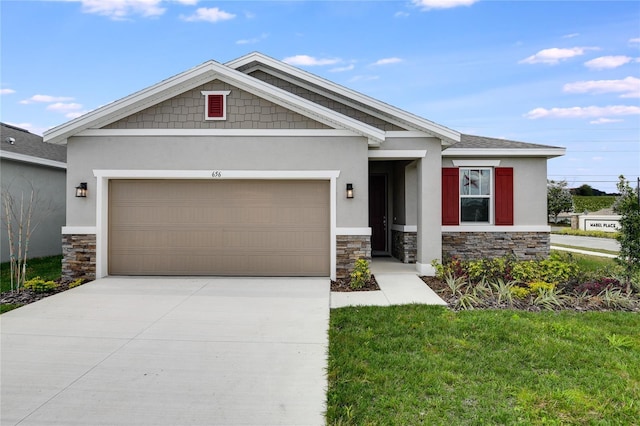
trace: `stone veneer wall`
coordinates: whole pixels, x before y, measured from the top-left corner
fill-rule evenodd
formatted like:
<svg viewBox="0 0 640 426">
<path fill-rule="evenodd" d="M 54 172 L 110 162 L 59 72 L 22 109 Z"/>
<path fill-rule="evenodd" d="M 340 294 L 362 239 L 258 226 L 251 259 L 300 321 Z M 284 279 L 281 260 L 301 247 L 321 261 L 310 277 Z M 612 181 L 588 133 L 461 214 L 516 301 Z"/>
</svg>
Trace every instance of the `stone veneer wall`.
<svg viewBox="0 0 640 426">
<path fill-rule="evenodd" d="M 369 261 L 371 260 L 371 238 L 367 235 L 336 235 L 336 277 L 339 279 L 348 277 L 354 267 L 356 260 L 363 258 Z"/>
<path fill-rule="evenodd" d="M 392 230 L 392 256 L 404 263 L 416 263 L 417 251 L 417 232 L 407 232 Z"/>
<path fill-rule="evenodd" d="M 467 260 L 499 257 L 512 254 L 521 260 L 530 260 L 547 257 L 550 253 L 550 234 L 546 232 L 448 232 L 442 234 L 442 250 L 444 258 L 455 256 Z"/>
<path fill-rule="evenodd" d="M 62 261 L 62 281 L 67 282 L 79 279 L 94 280 L 96 277 L 96 238 L 95 234 L 63 234 L 62 239 L 63 258 Z"/>
</svg>

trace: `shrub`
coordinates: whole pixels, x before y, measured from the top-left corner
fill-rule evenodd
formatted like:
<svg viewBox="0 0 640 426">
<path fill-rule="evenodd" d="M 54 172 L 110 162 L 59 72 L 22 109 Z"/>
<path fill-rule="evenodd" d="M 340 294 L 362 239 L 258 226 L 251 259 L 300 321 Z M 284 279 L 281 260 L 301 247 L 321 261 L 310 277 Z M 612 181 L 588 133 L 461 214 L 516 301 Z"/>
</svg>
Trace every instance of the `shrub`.
<svg viewBox="0 0 640 426">
<path fill-rule="evenodd" d="M 536 293 L 540 291 L 541 290 L 546 291 L 550 291 L 554 290 L 555 286 L 553 283 L 549 283 L 542 281 L 537 281 L 529 283 L 528 282 L 528 286 L 531 292 Z"/>
<path fill-rule="evenodd" d="M 85 283 L 83 279 L 77 279 L 70 283 L 69 284 L 69 289 L 79 286 Z"/>
<path fill-rule="evenodd" d="M 57 283 L 53 281 L 45 281 L 39 277 L 35 277 L 25 282 L 24 288 L 31 290 L 37 293 L 43 293 L 52 291 L 58 287 Z"/>
<path fill-rule="evenodd" d="M 530 289 L 518 286 L 513 286 L 508 289 L 513 297 L 514 298 L 522 300 L 526 298 L 530 295 Z"/>
<path fill-rule="evenodd" d="M 360 289 L 364 287 L 366 283 L 370 280 L 371 276 L 369 265 L 368 261 L 364 259 L 358 259 L 355 264 L 354 269 L 350 275 L 350 287 L 353 289 Z"/>
</svg>

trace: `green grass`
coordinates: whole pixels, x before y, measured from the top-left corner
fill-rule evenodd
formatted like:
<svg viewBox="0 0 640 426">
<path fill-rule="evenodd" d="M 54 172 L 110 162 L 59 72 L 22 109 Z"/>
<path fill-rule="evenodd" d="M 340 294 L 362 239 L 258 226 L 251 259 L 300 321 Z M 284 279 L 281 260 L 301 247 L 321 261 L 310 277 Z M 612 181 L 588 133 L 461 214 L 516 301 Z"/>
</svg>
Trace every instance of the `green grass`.
<svg viewBox="0 0 640 426">
<path fill-rule="evenodd" d="M 62 255 L 54 256 L 30 259 L 27 262 L 27 280 L 39 276 L 45 280 L 58 280 L 61 276 L 61 265 Z M 10 272 L 10 267 L 9 262 L 0 264 L 0 292 L 11 291 Z"/>
<path fill-rule="evenodd" d="M 563 251 L 558 251 L 552 250 L 552 252 L 559 253 L 570 262 L 575 263 L 580 271 L 585 272 L 612 271 L 617 269 L 618 265 L 614 259 L 598 256 L 593 256 Z"/>
<path fill-rule="evenodd" d="M 405 306 L 340 308 L 331 311 L 329 357 L 328 424 L 378 425 L 581 424 L 635 424 L 640 415 L 640 316 L 634 313 L 614 312 L 604 313 L 489 311 L 470 311 L 454 312 L 442 307 L 409 305 Z"/>
<path fill-rule="evenodd" d="M 593 231 L 588 231 L 568 228 L 564 228 L 556 231 L 555 230 L 550 233 L 564 235 L 581 236 L 603 238 L 616 239 L 618 234 L 617 232 Z"/>
</svg>

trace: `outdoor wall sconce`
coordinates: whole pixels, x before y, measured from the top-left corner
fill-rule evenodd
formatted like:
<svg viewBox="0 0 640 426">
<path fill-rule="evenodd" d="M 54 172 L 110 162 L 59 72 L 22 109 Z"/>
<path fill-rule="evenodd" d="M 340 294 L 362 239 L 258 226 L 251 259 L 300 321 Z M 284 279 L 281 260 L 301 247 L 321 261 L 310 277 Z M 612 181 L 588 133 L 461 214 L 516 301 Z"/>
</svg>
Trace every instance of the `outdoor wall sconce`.
<svg viewBox="0 0 640 426">
<path fill-rule="evenodd" d="M 354 194 L 353 185 L 354 184 L 348 183 L 346 185 L 346 198 L 348 199 L 352 199 L 354 198 Z"/>
<path fill-rule="evenodd" d="M 76 190 L 75 195 L 77 197 L 86 198 L 87 194 L 87 184 L 86 182 L 82 182 L 81 184 L 74 189 Z"/>
</svg>

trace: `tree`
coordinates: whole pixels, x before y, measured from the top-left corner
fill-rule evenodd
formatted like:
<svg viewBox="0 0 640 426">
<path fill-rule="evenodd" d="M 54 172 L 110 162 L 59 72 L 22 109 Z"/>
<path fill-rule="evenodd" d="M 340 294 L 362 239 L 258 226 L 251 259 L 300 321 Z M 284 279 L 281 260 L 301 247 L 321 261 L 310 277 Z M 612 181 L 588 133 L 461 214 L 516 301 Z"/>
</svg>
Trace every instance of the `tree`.
<svg viewBox="0 0 640 426">
<path fill-rule="evenodd" d="M 582 184 L 576 191 L 576 195 L 585 196 L 593 196 L 594 194 L 594 190 L 591 186 L 587 184 Z"/>
<path fill-rule="evenodd" d="M 45 204 L 30 181 L 24 179 L 26 184 L 15 188 L 13 180 L 7 187 L 3 186 L 1 191 L 2 209 L 1 216 L 7 230 L 7 234 L 10 260 L 10 269 L 11 291 L 20 291 L 26 279 L 26 271 L 30 240 L 33 233 L 47 214 L 51 212 L 51 203 Z"/>
<path fill-rule="evenodd" d="M 621 247 L 620 252 L 616 260 L 625 268 L 624 277 L 626 284 L 627 292 L 631 291 L 631 280 L 635 273 L 640 272 L 640 205 L 638 193 L 632 189 L 629 182 L 621 174 L 617 187 L 620 194 L 617 198 L 613 208 L 616 213 L 621 215 L 618 239 Z M 639 187 L 636 191 L 640 191 Z"/>
<path fill-rule="evenodd" d="M 554 223 L 557 223 L 558 215 L 563 212 L 569 212 L 573 211 L 573 200 L 570 192 L 567 186 L 567 181 L 561 181 L 547 180 L 547 206 L 548 214 L 553 216 Z"/>
</svg>

